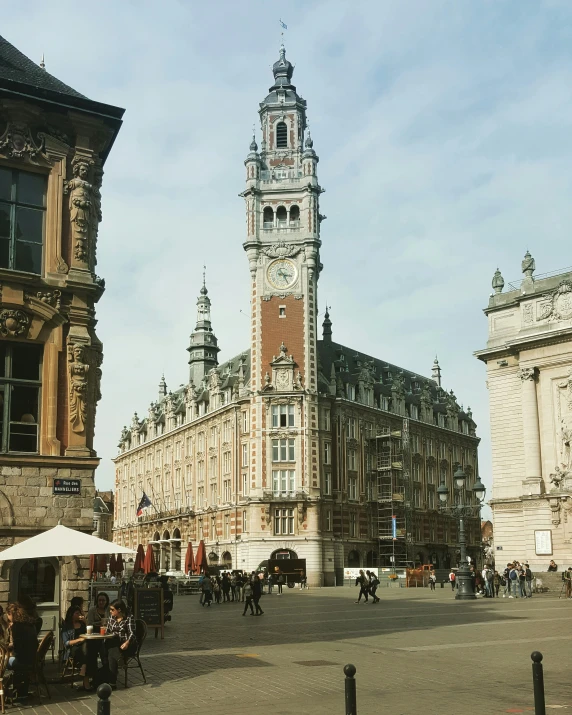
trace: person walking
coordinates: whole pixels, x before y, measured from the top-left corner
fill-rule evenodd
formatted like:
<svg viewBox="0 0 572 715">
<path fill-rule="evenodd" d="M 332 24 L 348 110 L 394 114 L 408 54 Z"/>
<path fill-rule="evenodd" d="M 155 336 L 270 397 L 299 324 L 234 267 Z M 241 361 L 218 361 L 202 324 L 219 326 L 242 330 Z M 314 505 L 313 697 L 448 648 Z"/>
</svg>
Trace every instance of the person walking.
<svg viewBox="0 0 572 715">
<path fill-rule="evenodd" d="M 380 598 L 376 596 L 377 589 L 380 583 L 380 582 L 377 576 L 374 572 L 370 572 L 370 593 L 373 599 L 372 603 L 376 603 L 380 602 Z"/>
<path fill-rule="evenodd" d="M 509 573 L 509 579 L 511 595 L 509 595 L 509 598 L 518 598 L 519 584 L 519 577 L 517 569 L 515 564 L 512 564 Z"/>
<path fill-rule="evenodd" d="M 499 595 L 499 591 L 501 584 L 501 577 L 497 570 L 494 571 L 493 582 L 493 586 L 495 595 L 498 599 Z"/>
<path fill-rule="evenodd" d="M 522 598 L 527 598 L 526 589 L 526 575 L 524 567 L 523 568 L 522 564 L 518 570 L 519 580 L 519 586 L 520 594 Z"/>
<path fill-rule="evenodd" d="M 431 591 L 435 591 L 436 587 L 436 574 L 434 570 L 433 569 L 430 573 L 429 578 L 429 583 L 430 589 Z"/>
<path fill-rule="evenodd" d="M 233 603 L 236 599 L 236 574 L 232 573 L 230 581 L 231 593 L 231 599 Z"/>
<path fill-rule="evenodd" d="M 452 569 L 449 574 L 449 581 L 451 585 L 452 591 L 456 590 L 455 589 L 456 576 L 454 571 Z"/>
<path fill-rule="evenodd" d="M 250 582 L 247 582 L 244 587 L 243 591 L 245 602 L 244 610 L 243 611 L 242 616 L 245 616 L 249 607 L 252 616 L 254 616 L 253 599 L 253 590 Z"/>
<path fill-rule="evenodd" d="M 359 570 L 359 575 L 356 579 L 355 585 L 360 585 L 360 590 L 358 600 L 354 603 L 360 603 L 362 595 L 364 596 L 364 602 L 368 602 L 368 580 L 363 570 Z"/>
<path fill-rule="evenodd" d="M 264 613 L 259 604 L 259 602 L 263 592 L 262 587 L 262 582 L 256 576 L 252 584 L 253 600 L 256 609 L 255 616 L 261 615 Z"/>
<path fill-rule="evenodd" d="M 525 563 L 525 584 L 527 597 L 530 598 L 532 597 L 532 586 L 533 574 L 528 563 Z"/>
<path fill-rule="evenodd" d="M 278 595 L 282 595 L 283 591 L 283 585 L 285 580 L 284 576 L 280 571 L 277 578 Z"/>
<path fill-rule="evenodd" d="M 223 596 L 223 602 L 230 602 L 230 580 L 228 574 L 224 573 L 221 582 L 221 589 Z"/>
<path fill-rule="evenodd" d="M 220 578 L 217 576 L 214 577 L 213 586 L 213 590 L 215 601 L 218 604 L 222 603 L 221 602 L 221 589 Z"/>
<path fill-rule="evenodd" d="M 202 604 L 203 608 L 206 604 L 209 608 L 212 602 L 213 594 L 213 584 L 210 576 L 206 575 L 203 578 L 201 585 L 202 595 Z"/>
<path fill-rule="evenodd" d="M 504 588 L 503 598 L 511 596 L 511 585 L 510 572 L 512 564 L 508 563 L 506 567 L 503 571 L 501 581 Z"/>
<path fill-rule="evenodd" d="M 270 573 L 269 572 L 267 580 L 268 584 L 268 595 L 272 595 L 273 583 L 273 575 Z"/>
</svg>

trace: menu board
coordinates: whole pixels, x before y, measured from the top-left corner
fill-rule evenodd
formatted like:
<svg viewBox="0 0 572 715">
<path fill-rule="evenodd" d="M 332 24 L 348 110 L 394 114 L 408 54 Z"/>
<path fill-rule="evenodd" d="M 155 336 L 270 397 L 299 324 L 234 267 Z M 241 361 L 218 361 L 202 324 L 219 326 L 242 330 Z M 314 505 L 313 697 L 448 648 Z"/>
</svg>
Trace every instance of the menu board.
<svg viewBox="0 0 572 715">
<path fill-rule="evenodd" d="M 164 638 L 164 600 L 162 588 L 150 588 L 148 589 L 135 589 L 134 606 L 135 619 L 143 620 L 146 624 L 148 629 L 155 628 L 155 638 L 159 628 L 161 631 L 161 638 Z"/>
<path fill-rule="evenodd" d="M 536 555 L 552 555 L 553 551 L 552 544 L 552 534 L 551 530 L 535 530 L 535 551 Z"/>
</svg>

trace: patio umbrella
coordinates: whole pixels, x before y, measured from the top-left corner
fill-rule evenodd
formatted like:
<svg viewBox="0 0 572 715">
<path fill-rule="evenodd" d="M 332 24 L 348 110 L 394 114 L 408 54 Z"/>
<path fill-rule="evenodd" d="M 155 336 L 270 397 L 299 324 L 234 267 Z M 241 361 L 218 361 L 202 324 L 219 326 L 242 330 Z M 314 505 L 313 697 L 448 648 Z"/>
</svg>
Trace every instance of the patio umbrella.
<svg viewBox="0 0 572 715">
<path fill-rule="evenodd" d="M 112 575 L 116 573 L 117 569 L 116 558 L 114 554 L 112 554 L 109 561 L 109 570 Z"/>
<path fill-rule="evenodd" d="M 192 544 L 193 543 L 189 542 L 187 548 L 185 559 L 185 564 L 184 568 L 185 574 L 189 574 L 190 572 L 194 572 L 195 566 Z"/>
<path fill-rule="evenodd" d="M 117 556 L 116 563 L 116 573 L 122 573 L 124 570 L 124 565 L 122 555 L 120 552 Z"/>
<path fill-rule="evenodd" d="M 64 526 L 59 525 L 25 540 L 0 552 L 0 561 L 72 556 L 103 555 L 109 554 L 110 542 Z M 134 550 L 114 544 L 116 552 L 124 554 L 133 554 Z"/>
<path fill-rule="evenodd" d="M 144 572 L 147 574 L 152 573 L 156 573 L 157 571 L 153 549 L 151 544 L 148 544 L 144 562 Z"/>
<path fill-rule="evenodd" d="M 107 571 L 107 554 L 100 554 L 97 559 L 97 569 L 98 573 L 106 573 Z"/>
<path fill-rule="evenodd" d="M 206 549 L 205 545 L 204 540 L 201 539 L 198 547 L 196 556 L 195 561 L 195 565 L 194 572 L 197 574 L 204 573 L 208 568 L 208 562 L 206 553 Z"/>
<path fill-rule="evenodd" d="M 145 553 L 142 544 L 138 544 L 134 565 L 134 573 L 142 572 L 144 571 L 144 567 Z"/>
</svg>

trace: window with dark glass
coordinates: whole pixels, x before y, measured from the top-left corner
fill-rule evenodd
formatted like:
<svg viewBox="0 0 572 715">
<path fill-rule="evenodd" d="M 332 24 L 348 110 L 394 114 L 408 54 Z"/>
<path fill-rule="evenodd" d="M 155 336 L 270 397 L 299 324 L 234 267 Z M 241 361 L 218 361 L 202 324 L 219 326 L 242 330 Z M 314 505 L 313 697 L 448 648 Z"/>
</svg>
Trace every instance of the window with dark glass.
<svg viewBox="0 0 572 715">
<path fill-rule="evenodd" d="M 2 342 L 0 346 L 0 418 L 1 452 L 23 452 L 34 453 L 38 451 L 38 435 L 41 376 L 42 346 Z"/>
<path fill-rule="evenodd" d="M 56 583 L 56 573 L 54 565 L 47 559 L 30 559 L 20 569 L 18 581 L 18 597 L 26 596 L 32 599 L 36 603 L 48 603 L 56 601 L 56 595 L 55 591 Z"/>
<path fill-rule="evenodd" d="M 0 167 L 0 267 L 32 273 L 41 273 L 46 199 L 46 177 L 39 174 Z"/>
<path fill-rule="evenodd" d="M 283 122 L 279 122 L 276 127 L 276 148 L 287 148 L 288 144 L 287 139 L 287 125 Z"/>
</svg>

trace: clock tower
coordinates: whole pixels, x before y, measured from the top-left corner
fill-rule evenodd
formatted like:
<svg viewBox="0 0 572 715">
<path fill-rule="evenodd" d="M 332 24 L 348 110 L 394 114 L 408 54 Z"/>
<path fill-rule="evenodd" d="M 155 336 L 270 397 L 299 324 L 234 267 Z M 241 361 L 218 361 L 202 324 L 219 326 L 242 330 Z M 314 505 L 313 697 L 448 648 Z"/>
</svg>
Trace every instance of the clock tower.
<svg viewBox="0 0 572 715">
<path fill-rule="evenodd" d="M 270 558 L 268 540 L 275 540 L 274 549 L 286 541 L 292 551 L 296 551 L 296 541 L 302 541 L 299 557 L 311 559 L 306 568 L 321 571 L 321 547 L 318 522 L 319 478 L 317 406 L 317 282 L 320 270 L 320 228 L 319 197 L 322 192 L 316 173 L 318 161 L 307 125 L 306 103 L 292 83 L 293 68 L 283 46 L 273 67 L 274 82 L 259 109 L 262 136 L 260 152 L 254 136 L 246 160 L 246 188 L 242 195 L 246 204 L 246 239 L 244 246 L 248 259 L 251 281 L 251 383 L 249 484 L 251 499 L 261 504 L 260 537 L 261 558 Z M 251 522 L 249 547 L 252 552 L 256 536 Z M 294 513 L 294 521 L 281 520 L 278 516 Z"/>
</svg>

